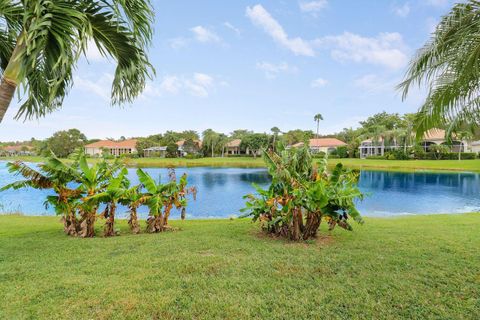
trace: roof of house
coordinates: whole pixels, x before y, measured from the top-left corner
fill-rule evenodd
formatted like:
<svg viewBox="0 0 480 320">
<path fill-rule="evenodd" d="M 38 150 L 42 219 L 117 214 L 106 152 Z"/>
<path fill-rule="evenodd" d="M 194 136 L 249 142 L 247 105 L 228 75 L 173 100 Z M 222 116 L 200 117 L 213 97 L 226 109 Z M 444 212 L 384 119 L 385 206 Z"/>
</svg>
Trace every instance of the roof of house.
<svg viewBox="0 0 480 320">
<path fill-rule="evenodd" d="M 436 128 L 433 128 L 425 132 L 424 136 L 424 140 L 445 140 L 445 130 L 440 129 Z"/>
<path fill-rule="evenodd" d="M 231 141 L 226 144 L 226 147 L 240 147 L 241 143 L 241 139 L 235 139 Z"/>
<path fill-rule="evenodd" d="M 137 139 L 128 139 L 122 141 L 102 140 L 86 145 L 85 144 L 85 148 L 132 148 L 132 149 L 136 147 Z"/>
<path fill-rule="evenodd" d="M 26 147 L 27 150 L 32 150 L 33 148 L 33 147 L 25 145 L 11 145 L 3 147 L 3 150 L 11 152 L 16 151 L 22 151 L 22 149 Z"/>
<path fill-rule="evenodd" d="M 309 142 L 310 147 L 336 147 L 348 145 L 346 143 L 338 139 L 334 138 L 316 138 L 314 139 L 310 139 Z M 303 146 L 304 142 L 299 142 L 301 143 L 294 144 L 293 147 L 299 147 Z"/>
<path fill-rule="evenodd" d="M 369 139 L 364 140 L 361 142 L 362 144 L 365 143 L 370 143 L 374 142 L 374 139 L 369 138 Z M 380 143 L 382 143 L 384 139 L 382 138 L 384 137 L 378 137 L 375 142 Z"/>
<path fill-rule="evenodd" d="M 180 140 L 175 143 L 180 147 L 183 146 L 186 140 L 184 139 Z M 200 140 L 193 140 L 200 148 L 202 145 L 202 141 Z"/>
</svg>

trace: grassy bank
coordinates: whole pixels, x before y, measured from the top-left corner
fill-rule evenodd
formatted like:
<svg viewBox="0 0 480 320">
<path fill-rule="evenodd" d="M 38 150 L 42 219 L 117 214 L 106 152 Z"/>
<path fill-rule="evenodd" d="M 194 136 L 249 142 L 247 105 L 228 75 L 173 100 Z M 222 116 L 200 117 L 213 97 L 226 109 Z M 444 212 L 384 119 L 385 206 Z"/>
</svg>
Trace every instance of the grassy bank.
<svg viewBox="0 0 480 320">
<path fill-rule="evenodd" d="M 0 216 L 0 319 L 50 318 L 61 319 L 212 319 L 267 318 L 298 319 L 302 318 L 381 319 L 405 318 L 428 319 L 477 319 L 480 315 L 480 253 L 480 214 L 439 215 L 381 219 L 366 219 L 365 226 L 356 226 L 354 233 L 338 230 L 314 243 L 293 244 L 260 236 L 256 225 L 244 220 L 173 221 L 182 231 L 152 235 L 128 236 L 125 223 L 120 226 L 124 235 L 113 238 L 79 239 L 66 237 L 55 217 Z"/>
<path fill-rule="evenodd" d="M 404 160 L 384 160 L 362 159 L 331 159 L 329 164 L 333 166 L 340 161 L 347 166 L 353 168 L 372 170 L 407 171 L 461 171 L 480 172 L 480 159 L 474 160 Z M 125 159 L 127 165 L 134 167 L 196 167 L 200 166 L 225 167 L 236 167 L 259 168 L 264 167 L 264 163 L 261 157 L 256 158 L 246 157 L 230 157 L 220 158 L 211 158 L 189 159 L 178 158 L 174 159 L 158 158 Z M 10 161 L 16 159 L 32 162 L 40 162 L 45 159 L 41 157 L 18 157 L 14 158 L 0 158 L 0 160 L 6 160 Z M 92 162 L 97 161 L 94 159 L 88 159 Z"/>
</svg>

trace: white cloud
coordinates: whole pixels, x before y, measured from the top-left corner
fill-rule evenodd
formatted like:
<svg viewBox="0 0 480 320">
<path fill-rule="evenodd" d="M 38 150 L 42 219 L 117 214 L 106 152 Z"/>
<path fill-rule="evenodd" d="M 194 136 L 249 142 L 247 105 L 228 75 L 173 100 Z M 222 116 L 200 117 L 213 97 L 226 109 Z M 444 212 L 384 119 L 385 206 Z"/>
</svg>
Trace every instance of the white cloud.
<svg viewBox="0 0 480 320">
<path fill-rule="evenodd" d="M 323 9 L 328 5 L 328 1 L 326 0 L 319 0 L 315 1 L 303 1 L 299 2 L 299 6 L 301 11 L 315 14 Z"/>
<path fill-rule="evenodd" d="M 223 25 L 227 28 L 233 31 L 234 31 L 239 37 L 241 33 L 240 29 L 234 26 L 229 22 L 227 21 L 226 23 L 225 21 Z"/>
<path fill-rule="evenodd" d="M 277 42 L 277 43 L 293 52 L 295 55 L 310 56 L 314 56 L 315 54 L 309 42 L 298 37 L 294 38 L 290 38 L 281 25 L 272 17 L 268 11 L 266 11 L 262 5 L 258 4 L 254 6 L 246 8 L 246 14 L 253 24 L 261 28 Z"/>
<path fill-rule="evenodd" d="M 354 86 L 362 90 L 363 92 L 371 94 L 375 94 L 389 92 L 392 94 L 396 94 L 395 88 L 398 83 L 400 83 L 400 80 L 396 78 L 387 78 L 374 74 L 366 74 L 354 80 Z"/>
<path fill-rule="evenodd" d="M 256 64 L 256 68 L 260 70 L 264 71 L 265 75 L 268 79 L 273 79 L 277 77 L 279 73 L 295 73 L 299 70 L 296 67 L 288 65 L 286 62 L 282 62 L 278 64 L 274 64 L 267 62 L 259 62 Z"/>
<path fill-rule="evenodd" d="M 170 46 L 171 47 L 174 49 L 180 49 L 187 46 L 189 42 L 189 39 L 181 37 L 179 37 L 171 39 L 168 41 Z"/>
<path fill-rule="evenodd" d="M 311 87 L 314 88 L 320 88 L 326 86 L 328 83 L 328 81 L 322 78 L 317 78 L 311 82 Z"/>
<path fill-rule="evenodd" d="M 74 86 L 83 91 L 95 94 L 101 98 L 105 101 L 109 102 L 111 98 L 111 87 L 114 77 L 112 74 L 106 73 L 101 76 L 101 77 L 94 81 L 92 80 L 77 76 L 74 77 Z"/>
<path fill-rule="evenodd" d="M 193 96 L 205 98 L 208 97 L 217 85 L 217 81 L 213 76 L 203 73 L 196 72 L 189 76 L 181 75 L 165 75 L 161 80 L 159 84 L 149 84 L 144 92 L 144 97 L 159 97 L 167 94 L 172 95 L 176 95 L 186 93 Z M 223 86 L 227 83 L 223 81 L 219 84 Z"/>
<path fill-rule="evenodd" d="M 185 80 L 184 85 L 191 95 L 204 98 L 208 97 L 212 88 L 214 84 L 214 80 L 212 76 L 206 74 L 200 73 L 195 73 L 192 79 Z"/>
<path fill-rule="evenodd" d="M 393 7 L 393 12 L 398 16 L 404 18 L 408 16 L 410 12 L 410 6 L 408 2 L 407 2 L 402 5 Z"/>
<path fill-rule="evenodd" d="M 190 29 L 190 31 L 194 34 L 194 38 L 198 41 L 203 43 L 212 42 L 220 42 L 221 40 L 219 36 L 212 31 L 202 26 L 197 26 Z"/>
<path fill-rule="evenodd" d="M 408 63 L 407 48 L 400 33 L 381 33 L 376 37 L 365 37 L 345 31 L 343 34 L 336 36 L 329 36 L 315 40 L 314 43 L 321 48 L 329 48 L 331 51 L 331 56 L 338 61 L 352 61 L 360 63 L 364 62 L 384 66 L 393 69 L 398 69 L 403 67 Z"/>
<path fill-rule="evenodd" d="M 176 76 L 166 75 L 168 76 L 164 76 L 160 84 L 160 90 L 166 92 L 174 94 L 178 93 L 182 85 L 181 80 Z"/>
</svg>

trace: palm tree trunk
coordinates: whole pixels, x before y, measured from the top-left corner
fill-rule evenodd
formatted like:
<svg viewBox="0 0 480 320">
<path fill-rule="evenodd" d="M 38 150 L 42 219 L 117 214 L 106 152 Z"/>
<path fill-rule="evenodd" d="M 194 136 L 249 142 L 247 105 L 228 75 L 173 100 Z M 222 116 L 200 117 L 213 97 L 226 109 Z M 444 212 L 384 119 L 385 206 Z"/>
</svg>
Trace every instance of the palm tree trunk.
<svg viewBox="0 0 480 320">
<path fill-rule="evenodd" d="M 13 98 L 17 85 L 12 81 L 9 80 L 4 77 L 2 77 L 0 84 L 0 123 L 1 123 Z"/>
<path fill-rule="evenodd" d="M 319 137 L 319 120 L 317 120 L 317 140 Z"/>
<path fill-rule="evenodd" d="M 1 123 L 5 115 L 12 100 L 17 86 L 18 86 L 22 65 L 20 61 L 19 62 L 20 53 L 25 47 L 25 41 L 23 38 L 23 31 L 18 38 L 16 45 L 9 60 L 8 64 L 4 71 L 2 79 L 0 81 L 0 123 Z"/>
</svg>

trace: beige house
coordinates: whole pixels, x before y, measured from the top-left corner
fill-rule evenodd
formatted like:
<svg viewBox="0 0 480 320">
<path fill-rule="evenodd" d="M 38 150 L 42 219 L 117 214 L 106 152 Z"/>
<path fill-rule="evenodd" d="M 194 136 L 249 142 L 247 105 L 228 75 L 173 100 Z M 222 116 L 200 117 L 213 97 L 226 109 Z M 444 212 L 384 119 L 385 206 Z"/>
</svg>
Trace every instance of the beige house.
<svg viewBox="0 0 480 320">
<path fill-rule="evenodd" d="M 480 140 L 476 141 L 471 142 L 469 147 L 470 151 L 470 152 L 479 153 L 480 153 Z"/>
<path fill-rule="evenodd" d="M 309 140 L 309 147 L 311 152 L 313 153 L 317 153 L 322 152 L 326 154 L 330 153 L 335 150 L 339 147 L 348 145 L 346 143 L 338 139 L 334 138 L 315 138 Z M 302 142 L 295 144 L 291 146 L 296 148 L 302 146 L 305 144 Z"/>
<path fill-rule="evenodd" d="M 241 139 L 234 139 L 226 144 L 225 149 L 226 147 L 226 154 L 229 155 L 240 155 L 241 153 L 240 144 L 241 146 Z"/>
<path fill-rule="evenodd" d="M 127 139 L 129 140 L 120 141 L 102 140 L 91 144 L 85 145 L 84 149 L 86 154 L 92 156 L 98 156 L 102 155 L 103 151 L 107 152 L 110 155 L 116 156 L 120 156 L 124 154 L 130 154 L 138 152 L 137 151 L 136 147 L 137 139 Z"/>
</svg>

